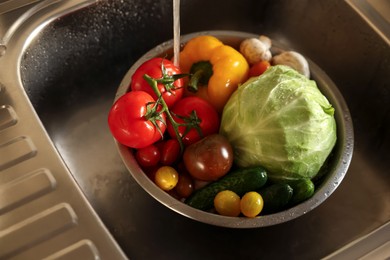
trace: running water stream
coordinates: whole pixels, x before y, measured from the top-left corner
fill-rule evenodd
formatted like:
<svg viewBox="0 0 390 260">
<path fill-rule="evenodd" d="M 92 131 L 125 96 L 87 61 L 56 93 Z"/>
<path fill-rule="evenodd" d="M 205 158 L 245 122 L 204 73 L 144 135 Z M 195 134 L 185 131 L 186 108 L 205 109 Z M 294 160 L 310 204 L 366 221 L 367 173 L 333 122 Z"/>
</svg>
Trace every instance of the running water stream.
<svg viewBox="0 0 390 260">
<path fill-rule="evenodd" d="M 179 62 L 180 42 L 180 0 L 173 0 L 173 42 L 174 40 L 173 47 L 173 56 L 174 54 L 173 61 L 175 66 L 179 66 Z"/>
</svg>

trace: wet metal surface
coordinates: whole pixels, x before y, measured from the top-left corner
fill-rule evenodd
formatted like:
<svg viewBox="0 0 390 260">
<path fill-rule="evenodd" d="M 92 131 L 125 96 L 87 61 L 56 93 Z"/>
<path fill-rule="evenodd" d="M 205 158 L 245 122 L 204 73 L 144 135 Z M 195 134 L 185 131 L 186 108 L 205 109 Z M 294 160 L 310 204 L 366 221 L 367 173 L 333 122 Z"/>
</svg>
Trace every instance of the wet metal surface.
<svg viewBox="0 0 390 260">
<path fill-rule="evenodd" d="M 344 1 L 232 1 L 228 4 L 224 1 L 182 1 L 182 33 L 210 30 L 234 30 L 265 34 L 306 55 L 324 70 L 340 89 L 350 109 L 355 131 L 355 151 L 349 171 L 337 190 L 320 206 L 302 217 L 280 225 L 255 229 L 235 230 L 211 226 L 188 219 L 170 210 L 153 199 L 130 177 L 119 156 L 107 126 L 107 115 L 120 81 L 133 62 L 154 46 L 172 38 L 171 1 L 105 1 L 65 16 L 48 25 L 36 38 L 23 55 L 21 72 L 25 90 L 55 145 L 76 180 L 96 211 L 127 255 L 133 259 L 172 259 L 259 258 L 279 258 L 316 259 L 327 255 L 346 244 L 378 227 L 390 219 L 390 180 L 389 176 L 390 148 L 390 87 L 388 79 L 390 68 L 390 48 Z M 220 13 L 221 5 L 227 10 Z"/>
</svg>

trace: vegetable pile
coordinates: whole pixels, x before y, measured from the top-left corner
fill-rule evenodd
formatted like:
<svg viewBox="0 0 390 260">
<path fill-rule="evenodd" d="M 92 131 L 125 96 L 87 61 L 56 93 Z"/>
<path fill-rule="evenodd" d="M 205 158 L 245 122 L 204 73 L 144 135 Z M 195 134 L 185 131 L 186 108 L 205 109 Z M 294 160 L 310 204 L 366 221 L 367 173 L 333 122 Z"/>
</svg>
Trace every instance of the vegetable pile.
<svg viewBox="0 0 390 260">
<path fill-rule="evenodd" d="M 265 36 L 243 40 L 238 50 L 223 43 L 213 36 L 198 36 L 187 42 L 180 53 L 180 66 L 175 66 L 169 59 L 157 57 L 146 61 L 133 74 L 129 91 L 116 101 L 109 112 L 108 123 L 111 133 L 117 141 L 133 150 L 136 160 L 145 173 L 159 188 L 194 208 L 232 217 L 243 216 L 250 218 L 283 210 L 310 198 L 315 192 L 314 180 L 326 162 L 336 142 L 336 126 L 333 107 L 311 79 L 307 61 L 299 53 L 286 51 L 273 56 L 270 50 L 272 44 L 270 39 Z"/>
</svg>

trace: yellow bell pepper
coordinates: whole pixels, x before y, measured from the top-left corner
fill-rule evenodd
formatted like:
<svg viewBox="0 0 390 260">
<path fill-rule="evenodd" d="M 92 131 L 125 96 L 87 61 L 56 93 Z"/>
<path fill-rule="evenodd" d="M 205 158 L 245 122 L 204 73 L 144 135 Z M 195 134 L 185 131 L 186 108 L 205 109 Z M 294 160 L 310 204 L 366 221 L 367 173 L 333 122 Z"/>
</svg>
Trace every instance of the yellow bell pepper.
<svg viewBox="0 0 390 260">
<path fill-rule="evenodd" d="M 205 99 L 215 107 L 218 112 L 222 112 L 224 106 L 233 92 L 237 89 L 238 85 L 244 82 L 248 77 L 249 67 L 248 63 L 242 54 L 231 46 L 225 45 L 219 40 L 212 36 L 198 36 L 187 42 L 180 54 L 180 68 L 183 73 L 190 73 L 190 77 L 188 82 L 186 94 L 189 91 L 200 97 Z"/>
</svg>

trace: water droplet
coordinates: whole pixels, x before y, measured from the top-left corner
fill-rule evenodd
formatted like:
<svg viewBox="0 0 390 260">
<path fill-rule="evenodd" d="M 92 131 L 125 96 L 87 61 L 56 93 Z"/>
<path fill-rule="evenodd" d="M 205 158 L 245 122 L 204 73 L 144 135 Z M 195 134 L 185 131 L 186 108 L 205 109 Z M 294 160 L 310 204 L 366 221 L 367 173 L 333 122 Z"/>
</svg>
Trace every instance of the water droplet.
<svg viewBox="0 0 390 260">
<path fill-rule="evenodd" d="M 6 51 L 6 49 L 7 49 L 5 45 L 0 44 L 0 57 L 4 55 Z"/>
</svg>

